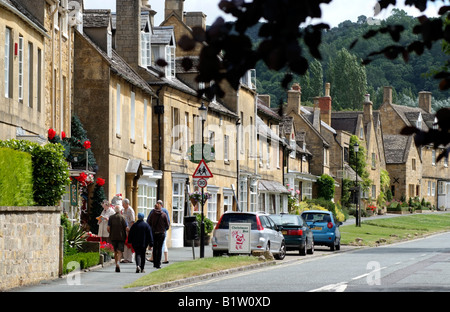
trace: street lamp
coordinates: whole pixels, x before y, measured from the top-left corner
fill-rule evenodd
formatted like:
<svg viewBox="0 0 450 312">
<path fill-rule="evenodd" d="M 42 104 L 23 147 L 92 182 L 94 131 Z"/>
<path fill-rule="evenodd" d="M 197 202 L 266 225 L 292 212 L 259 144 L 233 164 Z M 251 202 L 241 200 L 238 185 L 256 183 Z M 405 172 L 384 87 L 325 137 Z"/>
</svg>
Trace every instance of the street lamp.
<svg viewBox="0 0 450 312">
<path fill-rule="evenodd" d="M 358 160 L 359 144 L 356 142 L 353 147 L 354 147 L 355 157 L 355 198 L 356 204 L 355 202 L 356 208 L 356 226 L 359 227 L 361 226 L 360 221 L 359 201 L 358 182 Z"/>
<path fill-rule="evenodd" d="M 204 189 L 202 186 L 201 191 L 201 215 L 200 236 L 200 258 L 204 258 L 204 248 L 205 244 L 204 237 L 205 232 L 204 217 Z M 201 130 L 202 136 L 202 151 L 201 156 L 202 154 L 202 160 L 204 160 L 204 124 L 206 120 L 207 116 L 207 108 L 204 104 L 204 102 L 202 102 L 199 111 L 200 118 L 202 122 L 202 132 Z"/>
</svg>

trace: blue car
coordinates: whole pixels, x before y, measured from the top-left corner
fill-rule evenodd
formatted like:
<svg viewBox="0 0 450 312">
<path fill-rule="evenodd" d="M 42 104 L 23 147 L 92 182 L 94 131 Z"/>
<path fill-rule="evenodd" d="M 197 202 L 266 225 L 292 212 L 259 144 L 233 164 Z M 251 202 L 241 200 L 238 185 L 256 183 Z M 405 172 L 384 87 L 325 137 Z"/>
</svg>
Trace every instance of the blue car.
<svg viewBox="0 0 450 312">
<path fill-rule="evenodd" d="M 287 214 L 281 213 L 283 214 L 271 214 L 270 217 L 281 230 L 284 237 L 287 250 L 298 250 L 300 255 L 313 254 L 314 252 L 314 241 L 312 232 L 300 215 Z"/>
<path fill-rule="evenodd" d="M 330 247 L 331 251 L 340 250 L 340 243 L 341 235 L 339 230 L 339 226 L 343 223 L 335 221 L 332 213 L 328 211 L 316 210 L 310 210 L 308 211 L 304 211 L 301 216 L 306 222 L 312 231 L 315 245 L 324 245 Z"/>
</svg>

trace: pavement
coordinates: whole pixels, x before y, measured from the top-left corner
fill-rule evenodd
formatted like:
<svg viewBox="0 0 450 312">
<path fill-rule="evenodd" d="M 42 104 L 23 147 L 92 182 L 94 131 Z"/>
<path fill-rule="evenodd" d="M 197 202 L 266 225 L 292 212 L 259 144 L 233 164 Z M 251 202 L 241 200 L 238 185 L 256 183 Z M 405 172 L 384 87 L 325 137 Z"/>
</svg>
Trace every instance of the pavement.
<svg viewBox="0 0 450 312">
<path fill-rule="evenodd" d="M 82 272 L 78 271 L 76 274 L 71 274 L 56 279 L 41 281 L 39 284 L 12 289 L 8 292 L 130 292 L 145 291 L 144 287 L 130 288 L 123 287 L 131 283 L 145 275 L 157 270 L 153 267 L 153 263 L 147 261 L 145 265 L 145 273 L 136 273 L 136 267 L 135 263 L 120 263 L 120 273 L 115 272 L 114 259 L 103 266 L 99 265 Z M 173 263 L 187 261 L 200 258 L 200 247 L 181 247 L 177 248 L 169 248 L 168 252 L 169 264 L 161 264 L 162 268 Z M 211 246 L 204 246 L 204 257 L 212 257 L 212 251 Z"/>
</svg>

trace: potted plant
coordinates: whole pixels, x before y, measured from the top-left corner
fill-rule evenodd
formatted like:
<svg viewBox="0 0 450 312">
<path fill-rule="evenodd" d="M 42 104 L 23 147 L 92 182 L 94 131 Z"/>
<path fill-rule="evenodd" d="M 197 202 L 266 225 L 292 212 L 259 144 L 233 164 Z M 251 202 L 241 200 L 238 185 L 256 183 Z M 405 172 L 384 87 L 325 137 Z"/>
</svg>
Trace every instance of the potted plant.
<svg viewBox="0 0 450 312">
<path fill-rule="evenodd" d="M 203 220 L 205 228 L 205 232 L 204 236 L 205 240 L 205 245 L 209 245 L 210 239 L 210 234 L 213 230 L 214 229 L 214 225 L 212 221 L 208 218 L 207 217 L 203 217 Z M 200 244 L 201 223 L 201 214 L 199 213 L 200 214 L 196 214 L 197 228 L 198 238 L 199 236 L 198 240 L 195 241 L 195 246 L 199 246 Z"/>
</svg>

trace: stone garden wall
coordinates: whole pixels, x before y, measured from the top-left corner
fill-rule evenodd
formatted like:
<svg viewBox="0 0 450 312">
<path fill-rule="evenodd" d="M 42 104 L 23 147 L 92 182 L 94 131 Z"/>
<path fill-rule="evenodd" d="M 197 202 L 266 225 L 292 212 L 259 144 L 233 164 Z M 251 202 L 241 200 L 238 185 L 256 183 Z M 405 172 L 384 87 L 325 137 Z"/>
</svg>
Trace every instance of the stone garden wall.
<svg viewBox="0 0 450 312">
<path fill-rule="evenodd" d="M 41 281 L 59 277 L 60 268 L 61 232 L 60 219 L 61 211 L 60 207 L 0 207 L 0 291 L 4 291 L 12 288 L 17 287 L 35 284 Z"/>
</svg>

